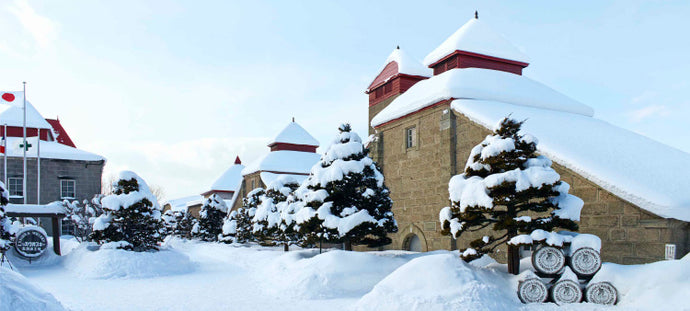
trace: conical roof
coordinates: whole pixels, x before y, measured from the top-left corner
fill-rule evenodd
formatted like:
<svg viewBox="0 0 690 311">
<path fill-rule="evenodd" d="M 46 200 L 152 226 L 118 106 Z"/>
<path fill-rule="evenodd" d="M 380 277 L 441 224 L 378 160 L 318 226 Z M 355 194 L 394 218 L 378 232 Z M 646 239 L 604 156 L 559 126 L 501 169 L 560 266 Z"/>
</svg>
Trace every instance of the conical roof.
<svg viewBox="0 0 690 311">
<path fill-rule="evenodd" d="M 0 91 L 0 125 L 16 126 L 20 127 L 23 126 L 23 114 L 24 92 L 6 92 Z M 32 128 L 36 128 L 51 129 L 52 127 L 34 107 L 29 101 L 26 101 L 26 126 Z"/>
<path fill-rule="evenodd" d="M 437 62 L 457 50 L 475 53 L 525 63 L 529 63 L 529 58 L 521 51 L 503 36 L 491 29 L 488 25 L 476 18 L 472 18 L 449 37 L 440 45 L 425 57 L 424 61 L 424 65 L 429 66 Z"/>
<path fill-rule="evenodd" d="M 319 146 L 319 142 L 312 136 L 303 128 L 293 120 L 267 145 L 270 146 L 280 143 L 291 144 L 298 145 Z"/>
<path fill-rule="evenodd" d="M 241 173 L 245 166 L 237 163 L 238 157 L 233 165 L 220 176 L 211 186 L 211 190 L 222 191 L 238 191 L 241 185 L 243 177 Z"/>
</svg>

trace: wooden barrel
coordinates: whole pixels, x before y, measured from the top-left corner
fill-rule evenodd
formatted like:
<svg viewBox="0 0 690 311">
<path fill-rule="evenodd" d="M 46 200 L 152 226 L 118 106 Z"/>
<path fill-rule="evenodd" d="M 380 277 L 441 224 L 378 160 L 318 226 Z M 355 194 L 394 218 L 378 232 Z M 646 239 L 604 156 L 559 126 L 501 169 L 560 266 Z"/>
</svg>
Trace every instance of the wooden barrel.
<svg viewBox="0 0 690 311">
<path fill-rule="evenodd" d="M 584 247 L 574 251 L 569 259 L 569 265 L 575 274 L 580 278 L 586 279 L 590 278 L 600 270 L 601 266 L 601 257 L 598 251 L 588 247 Z"/>
<path fill-rule="evenodd" d="M 566 259 L 561 249 L 552 246 L 544 245 L 539 245 L 532 254 L 532 264 L 538 275 L 551 277 L 557 275 L 562 270 L 566 263 Z"/>
<path fill-rule="evenodd" d="M 576 303 L 582 301 L 583 294 L 581 289 L 579 283 L 568 279 L 560 280 L 551 287 L 550 292 L 551 300 L 558 305 Z"/>
<path fill-rule="evenodd" d="M 526 280 L 520 281 L 518 285 L 518 296 L 520 300 L 524 303 L 541 303 L 546 301 L 548 297 L 548 290 L 545 284 L 538 278 L 531 278 Z"/>
<path fill-rule="evenodd" d="M 615 305 L 618 299 L 618 294 L 617 290 L 610 282 L 606 282 L 589 283 L 585 291 L 585 299 L 587 302 L 606 305 Z"/>
</svg>

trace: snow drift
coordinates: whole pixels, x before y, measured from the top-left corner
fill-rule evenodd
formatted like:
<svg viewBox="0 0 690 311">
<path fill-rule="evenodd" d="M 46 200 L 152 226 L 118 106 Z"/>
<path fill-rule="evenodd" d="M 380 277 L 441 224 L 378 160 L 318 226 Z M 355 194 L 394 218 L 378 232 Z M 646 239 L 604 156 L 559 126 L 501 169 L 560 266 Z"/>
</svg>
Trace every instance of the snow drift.
<svg viewBox="0 0 690 311">
<path fill-rule="evenodd" d="M 49 293 L 33 285 L 25 277 L 18 273 L 2 267 L 0 267 L 0 311 L 59 311 L 66 310 L 59 301 L 58 301 Z"/>
<path fill-rule="evenodd" d="M 145 278 L 165 276 L 188 273 L 194 270 L 195 266 L 190 260 L 188 256 L 172 249 L 164 249 L 157 252 L 135 252 L 112 248 L 93 250 L 98 248 L 95 243 L 83 243 L 66 256 L 64 262 L 65 268 L 75 273 L 78 277 L 90 279 L 127 278 Z"/>
</svg>

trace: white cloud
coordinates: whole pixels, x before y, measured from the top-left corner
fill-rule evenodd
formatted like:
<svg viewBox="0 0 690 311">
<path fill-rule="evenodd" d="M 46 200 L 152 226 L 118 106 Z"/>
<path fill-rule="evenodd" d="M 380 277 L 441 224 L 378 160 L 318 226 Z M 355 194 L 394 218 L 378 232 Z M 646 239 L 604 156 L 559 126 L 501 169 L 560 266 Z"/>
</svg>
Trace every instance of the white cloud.
<svg viewBox="0 0 690 311">
<path fill-rule="evenodd" d="M 28 0 L 15 0 L 13 6 L 9 6 L 9 11 L 20 21 L 23 26 L 33 37 L 40 48 L 46 48 L 52 45 L 52 44 L 57 38 L 57 27 L 55 22 L 48 18 L 39 14 L 29 5 Z"/>
<path fill-rule="evenodd" d="M 639 122 L 645 119 L 656 116 L 665 117 L 670 115 L 670 109 L 663 105 L 651 105 L 629 112 L 630 119 L 634 122 Z"/>
<path fill-rule="evenodd" d="M 167 199 L 202 193 L 219 176 L 234 163 L 235 157 L 239 155 L 244 165 L 256 159 L 261 155 L 270 151 L 266 144 L 269 139 L 258 137 L 243 137 L 241 138 L 205 138 L 177 142 L 168 144 L 156 141 L 98 141 L 80 146 L 83 150 L 97 151 L 108 159 L 103 175 L 104 181 L 122 170 L 132 170 L 141 176 L 151 185 L 157 185 L 163 189 Z"/>
</svg>

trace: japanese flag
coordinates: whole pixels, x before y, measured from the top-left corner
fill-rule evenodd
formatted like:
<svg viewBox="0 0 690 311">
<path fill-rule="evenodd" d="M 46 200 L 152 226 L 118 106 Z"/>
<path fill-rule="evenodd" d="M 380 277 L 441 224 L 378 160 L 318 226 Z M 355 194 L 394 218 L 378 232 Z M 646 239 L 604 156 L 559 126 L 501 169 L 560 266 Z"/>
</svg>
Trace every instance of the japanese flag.
<svg viewBox="0 0 690 311">
<path fill-rule="evenodd" d="M 20 92 L 6 92 L 0 91 L 0 104 L 7 104 L 15 106 L 22 105 L 23 103 L 23 92 L 19 91 Z"/>
</svg>

